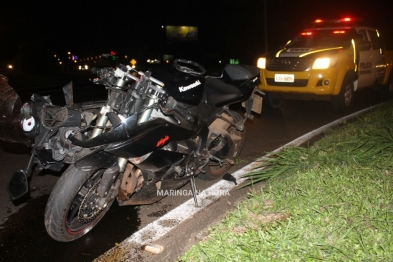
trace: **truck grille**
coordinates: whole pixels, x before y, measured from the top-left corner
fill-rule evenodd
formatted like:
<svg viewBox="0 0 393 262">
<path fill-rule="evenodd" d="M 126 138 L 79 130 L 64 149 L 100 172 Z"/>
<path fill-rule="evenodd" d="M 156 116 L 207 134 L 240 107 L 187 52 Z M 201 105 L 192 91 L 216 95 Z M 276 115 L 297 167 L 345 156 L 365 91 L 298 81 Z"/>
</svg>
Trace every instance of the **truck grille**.
<svg viewBox="0 0 393 262">
<path fill-rule="evenodd" d="M 266 62 L 266 69 L 270 71 L 306 71 L 311 68 L 312 64 L 314 60 L 307 59 L 291 58 L 286 57 L 284 58 L 278 58 L 268 59 Z"/>
<path fill-rule="evenodd" d="M 290 83 L 282 82 L 275 82 L 274 78 L 266 78 L 266 81 L 268 85 L 273 86 L 281 86 L 298 87 L 303 87 L 307 86 L 308 83 L 308 79 L 295 79 L 295 81 Z"/>
</svg>

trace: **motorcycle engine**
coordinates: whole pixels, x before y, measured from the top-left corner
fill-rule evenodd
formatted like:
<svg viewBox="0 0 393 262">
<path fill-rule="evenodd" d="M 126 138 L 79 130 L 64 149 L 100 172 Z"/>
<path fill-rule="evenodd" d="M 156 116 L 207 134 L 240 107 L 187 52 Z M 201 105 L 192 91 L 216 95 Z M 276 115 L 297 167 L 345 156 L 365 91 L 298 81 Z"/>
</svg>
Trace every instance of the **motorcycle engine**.
<svg viewBox="0 0 393 262">
<path fill-rule="evenodd" d="M 76 152 L 82 151 L 82 147 L 78 146 L 72 144 L 70 140 L 68 140 L 68 138 L 72 133 L 77 139 L 81 140 L 82 136 L 78 127 L 61 127 L 63 128 L 59 128 L 59 133 L 54 142 L 53 143 L 52 158 L 58 161 L 63 161 L 67 163 L 73 163 L 72 159 Z"/>
</svg>

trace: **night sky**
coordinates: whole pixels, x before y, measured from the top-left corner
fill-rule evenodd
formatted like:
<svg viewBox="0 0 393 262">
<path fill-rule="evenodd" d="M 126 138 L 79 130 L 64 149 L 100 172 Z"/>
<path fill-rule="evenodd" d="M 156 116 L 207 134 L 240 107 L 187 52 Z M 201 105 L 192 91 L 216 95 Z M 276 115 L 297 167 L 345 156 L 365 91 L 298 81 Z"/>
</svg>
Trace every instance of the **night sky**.
<svg viewBox="0 0 393 262">
<path fill-rule="evenodd" d="M 265 13 L 263 0 L 209 0 L 179 1 L 173 0 L 151 1 L 113 1 L 98 1 L 8 1 L 2 4 L 0 10 L 0 61 L 12 59 L 23 45 L 29 44 L 40 46 L 43 53 L 60 52 L 70 49 L 73 53 L 82 54 L 94 50 L 108 50 L 142 48 L 158 48 L 165 43 L 162 25 L 182 25 L 199 26 L 199 42 L 204 49 L 212 52 L 220 50 L 239 58 L 244 62 L 254 64 L 259 56 L 265 53 Z M 362 17 L 365 25 L 375 26 L 387 39 L 389 47 L 393 48 L 393 0 L 362 1 L 342 0 L 298 0 L 294 1 L 278 0 L 266 0 L 267 12 L 267 36 L 268 50 L 273 51 L 303 29 L 308 23 L 316 18 L 337 18 L 345 16 Z"/>
</svg>

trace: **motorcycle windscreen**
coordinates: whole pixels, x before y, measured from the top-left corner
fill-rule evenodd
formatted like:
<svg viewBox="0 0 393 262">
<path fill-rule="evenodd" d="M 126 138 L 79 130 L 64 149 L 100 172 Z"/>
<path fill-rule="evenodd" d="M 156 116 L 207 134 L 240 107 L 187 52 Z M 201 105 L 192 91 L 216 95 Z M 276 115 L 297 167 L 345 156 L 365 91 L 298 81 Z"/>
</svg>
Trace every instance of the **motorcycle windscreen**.
<svg viewBox="0 0 393 262">
<path fill-rule="evenodd" d="M 13 88 L 9 86 L 7 77 L 0 74 L 0 140 L 5 140 L 11 142 L 23 142 L 27 140 L 23 133 L 21 126 L 21 110 L 22 104 L 20 98 Z"/>
</svg>

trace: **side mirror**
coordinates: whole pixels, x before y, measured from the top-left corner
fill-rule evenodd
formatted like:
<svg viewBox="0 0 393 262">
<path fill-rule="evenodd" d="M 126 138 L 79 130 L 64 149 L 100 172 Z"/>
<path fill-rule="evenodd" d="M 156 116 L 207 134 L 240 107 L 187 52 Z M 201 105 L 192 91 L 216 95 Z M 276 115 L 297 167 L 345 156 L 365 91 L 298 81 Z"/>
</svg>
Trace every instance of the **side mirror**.
<svg viewBox="0 0 393 262">
<path fill-rule="evenodd" d="M 20 170 L 16 172 L 15 172 L 10 181 L 8 185 L 8 192 L 10 197 L 13 201 L 18 199 L 28 193 L 28 184 L 27 175 L 25 171 L 24 170 Z"/>
</svg>

